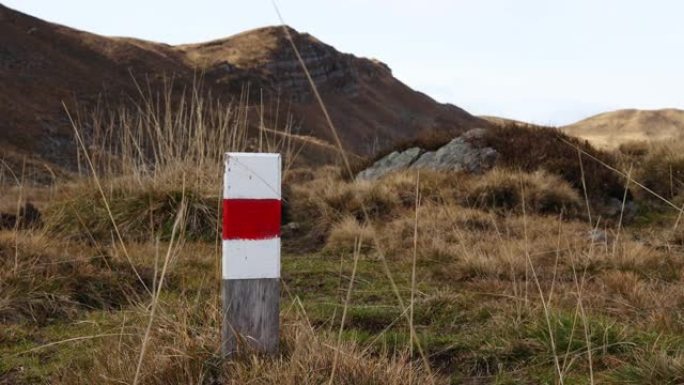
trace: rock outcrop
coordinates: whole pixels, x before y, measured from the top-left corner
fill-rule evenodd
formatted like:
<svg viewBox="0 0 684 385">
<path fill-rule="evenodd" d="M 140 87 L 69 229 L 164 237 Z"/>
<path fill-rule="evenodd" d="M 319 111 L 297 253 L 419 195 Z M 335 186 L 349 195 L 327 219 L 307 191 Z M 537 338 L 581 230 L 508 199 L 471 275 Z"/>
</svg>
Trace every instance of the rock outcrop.
<svg viewBox="0 0 684 385">
<path fill-rule="evenodd" d="M 395 151 L 383 157 L 366 169 L 362 171 L 356 176 L 356 180 L 374 180 L 392 172 L 410 168 L 449 171 L 460 171 L 477 174 L 491 169 L 494 165 L 499 154 L 494 148 L 483 146 L 480 142 L 487 130 L 481 129 L 473 129 L 456 138 L 434 151 L 427 151 L 418 147 L 413 147 L 403 151 Z"/>
<path fill-rule="evenodd" d="M 337 51 L 334 47 L 324 43 L 307 33 L 301 33 L 289 27 L 276 26 L 263 28 L 239 34 L 233 37 L 212 42 L 182 46 L 181 50 L 185 53 L 189 61 L 202 68 L 209 74 L 221 78 L 224 83 L 249 81 L 260 87 L 277 89 L 288 94 L 292 99 L 302 102 L 308 102 L 314 99 L 310 84 L 292 47 L 291 38 L 314 83 L 323 91 L 332 91 L 351 97 L 358 95 L 364 82 L 384 79 L 391 81 L 392 73 L 387 65 L 376 60 L 361 58 Z"/>
</svg>

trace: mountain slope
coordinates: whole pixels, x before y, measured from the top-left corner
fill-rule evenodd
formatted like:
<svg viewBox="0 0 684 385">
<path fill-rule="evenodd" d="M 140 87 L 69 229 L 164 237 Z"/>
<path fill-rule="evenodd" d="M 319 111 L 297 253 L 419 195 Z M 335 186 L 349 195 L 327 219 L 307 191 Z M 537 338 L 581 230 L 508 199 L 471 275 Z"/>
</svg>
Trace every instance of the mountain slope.
<svg viewBox="0 0 684 385">
<path fill-rule="evenodd" d="M 199 73 L 203 74 L 203 89 L 222 100 L 239 99 L 248 85 L 251 91 L 245 103 L 255 106 L 277 102 L 283 109 L 280 114 L 291 113 L 297 133 L 331 141 L 331 135 L 283 27 L 269 27 L 246 32 L 228 38 L 200 44 L 173 46 L 126 38 L 110 38 L 79 31 L 37 19 L 0 5 L 0 117 L 0 149 L 5 153 L 28 154 L 60 164 L 69 164 L 74 154 L 72 133 L 62 102 L 70 109 L 94 106 L 104 94 L 109 101 L 128 100 L 139 97 L 134 80 L 144 79 L 152 89 L 160 88 L 166 78 L 173 77 L 175 88 L 189 87 Z M 393 77 L 390 69 L 383 63 L 342 53 L 309 35 L 288 29 L 324 99 L 346 149 L 360 155 L 369 154 L 373 151 L 433 130 L 459 133 L 472 127 L 487 127 L 489 123 L 452 105 L 438 103 L 424 94 L 414 91 Z"/>
<path fill-rule="evenodd" d="M 626 109 L 600 114 L 561 128 L 566 133 L 588 140 L 598 147 L 613 148 L 630 141 L 654 141 L 680 139 L 684 137 L 684 110 L 674 109 L 646 110 Z"/>
</svg>

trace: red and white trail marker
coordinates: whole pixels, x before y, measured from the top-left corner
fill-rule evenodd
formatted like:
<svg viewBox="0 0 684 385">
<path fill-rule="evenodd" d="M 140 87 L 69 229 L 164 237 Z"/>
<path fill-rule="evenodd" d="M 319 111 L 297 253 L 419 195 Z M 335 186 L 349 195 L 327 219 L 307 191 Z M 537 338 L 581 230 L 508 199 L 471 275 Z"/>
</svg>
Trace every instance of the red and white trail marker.
<svg viewBox="0 0 684 385">
<path fill-rule="evenodd" d="M 265 352 L 276 352 L 278 348 L 279 332 L 280 227 L 281 221 L 281 154 L 249 153 L 227 153 L 225 160 L 222 236 L 223 244 L 222 267 L 222 299 L 223 303 L 222 348 L 225 355 L 238 352 L 243 348 Z"/>
</svg>

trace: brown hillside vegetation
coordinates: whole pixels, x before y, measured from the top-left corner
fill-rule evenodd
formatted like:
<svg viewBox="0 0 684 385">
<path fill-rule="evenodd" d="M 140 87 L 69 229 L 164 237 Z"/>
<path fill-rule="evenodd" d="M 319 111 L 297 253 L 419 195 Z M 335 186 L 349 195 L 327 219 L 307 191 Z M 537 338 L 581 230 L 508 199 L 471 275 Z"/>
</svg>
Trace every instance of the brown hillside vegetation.
<svg viewBox="0 0 684 385">
<path fill-rule="evenodd" d="M 63 100 L 71 110 L 91 110 L 99 101 L 108 106 L 142 98 L 135 81 L 149 94 L 156 95 L 171 78 L 175 94 L 191 89 L 196 78 L 202 77 L 203 90 L 226 103 L 236 101 L 247 107 L 248 126 L 263 125 L 272 129 L 291 122 L 293 134 L 311 136 L 331 142 L 330 132 L 282 27 L 269 27 L 246 32 L 224 39 L 200 44 L 173 46 L 126 38 L 108 38 L 43 21 L 0 5 L 0 116 L 0 149 L 9 154 L 28 155 L 62 164 L 72 163 L 75 152 L 72 131 L 62 105 Z M 452 105 L 440 104 L 427 96 L 411 89 L 393 77 L 389 68 L 382 63 L 341 53 L 311 36 L 288 29 L 325 100 L 347 150 L 359 154 L 366 154 L 426 131 L 446 131 L 454 133 L 488 123 Z"/>
<path fill-rule="evenodd" d="M 0 229 L 0 384 L 132 384 L 137 377 L 137 384 L 433 384 L 537 384 L 544 383 L 673 384 L 682 383 L 684 278 L 681 226 L 674 210 L 658 212 L 662 225 L 646 216 L 637 223 L 609 223 L 601 218 L 585 221 L 582 190 L 552 168 L 545 168 L 544 152 L 531 152 L 531 146 L 554 131 L 536 128 L 519 132 L 520 141 L 503 156 L 510 161 L 482 175 L 407 171 L 391 174 L 375 182 L 347 181 L 336 167 L 293 169 L 287 145 L 266 148 L 285 156 L 284 187 L 289 208 L 282 234 L 285 250 L 282 260 L 282 333 L 279 355 L 223 360 L 219 354 L 220 298 L 218 294 L 220 243 L 216 233 L 220 217 L 220 155 L 225 149 L 220 140 L 210 140 L 208 148 L 191 136 L 159 135 L 158 148 L 168 151 L 151 160 L 127 147 L 135 145 L 118 138 L 87 151 L 97 170 L 107 170 L 97 178 L 58 179 L 53 186 L 32 187 L 19 184 L 3 189 L 2 210 L 12 210 L 30 199 L 43 214 L 41 227 Z M 216 135 L 243 138 L 237 114 Z M 520 128 L 510 127 L 490 139 L 507 141 Z M 249 143 L 238 140 L 227 149 L 241 152 Z M 191 134 L 208 126 L 207 122 L 195 122 Z M 571 167 L 570 155 L 562 156 L 565 167 Z M 147 130 L 166 132 L 165 124 Z M 548 153 L 562 151 L 550 143 Z M 630 190 L 637 187 L 622 180 Z"/>
<path fill-rule="evenodd" d="M 625 143 L 640 141 L 665 141 L 678 140 L 684 138 L 684 110 L 674 109 L 646 110 L 627 109 L 609 112 L 590 117 L 573 124 L 562 127 L 562 130 L 570 135 L 585 139 L 598 147 L 614 149 Z"/>
</svg>

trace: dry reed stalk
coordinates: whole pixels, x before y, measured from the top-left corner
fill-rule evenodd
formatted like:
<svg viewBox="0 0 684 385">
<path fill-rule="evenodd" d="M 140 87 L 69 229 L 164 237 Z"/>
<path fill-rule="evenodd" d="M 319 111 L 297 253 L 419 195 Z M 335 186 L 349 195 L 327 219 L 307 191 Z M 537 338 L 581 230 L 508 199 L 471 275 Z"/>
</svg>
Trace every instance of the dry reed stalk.
<svg viewBox="0 0 684 385">
<path fill-rule="evenodd" d="M 615 238 L 613 242 L 613 248 L 612 252 L 615 257 L 618 245 L 623 223 L 624 215 L 629 189 L 633 168 L 631 165 L 627 175 L 626 182 L 621 207 L 621 209 L 617 226 Z M 676 228 L 677 221 L 675 224 L 675 230 Z M 679 215 L 681 216 L 681 211 Z"/>
<path fill-rule="evenodd" d="M 537 274 L 530 256 L 527 223 L 527 217 L 525 207 L 525 188 L 521 183 L 523 227 L 525 250 L 525 256 L 533 277 L 542 304 L 550 342 L 551 346 L 554 363 L 560 385 L 564 385 L 564 378 L 560 366 L 557 352 L 555 339 L 551 322 L 550 310 L 546 300 Z"/>
<path fill-rule="evenodd" d="M 415 204 L 414 228 L 413 235 L 413 247 L 411 271 L 411 286 L 409 324 L 410 342 L 409 349 L 409 359 L 413 360 L 413 341 L 418 338 L 415 336 L 414 315 L 415 294 L 416 286 L 416 266 L 417 260 L 419 211 L 421 198 L 420 193 L 420 171 L 416 171 Z M 409 369 L 409 383 L 412 383 L 412 371 Z M 410 361 L 411 367 L 412 369 L 412 361 Z"/>
<path fill-rule="evenodd" d="M 352 272 L 346 294 L 342 315 L 341 317 L 340 326 L 337 338 L 337 347 L 334 354 L 333 364 L 328 384 L 332 385 L 338 365 L 339 353 L 341 348 L 343 332 L 347 314 L 348 307 L 350 302 L 354 283 L 356 275 L 359 257 L 361 253 L 361 243 L 364 242 L 360 239 L 357 239 L 353 257 L 353 265 Z"/>
<path fill-rule="evenodd" d="M 150 333 L 158 305 L 159 299 L 170 260 L 173 252 L 174 244 L 178 230 L 182 228 L 182 224 L 184 220 L 185 206 L 185 197 L 184 195 L 177 213 L 176 219 L 173 225 L 171 237 L 164 260 L 164 262 L 156 289 L 150 305 L 151 310 L 150 311 L 149 319 L 142 342 L 138 361 L 133 380 L 133 385 L 137 385 L 139 380 L 140 375 L 147 346 L 150 339 Z M 183 194 L 185 194 L 185 186 L 183 186 Z M 155 272 L 155 278 L 157 275 Z"/>
<path fill-rule="evenodd" d="M 141 284 L 150 295 L 152 295 L 152 293 L 143 280 L 133 263 L 127 250 L 126 245 L 120 232 L 111 210 L 110 206 L 95 168 L 88 153 L 85 145 L 77 127 L 74 122 L 64 103 L 62 103 L 65 110 L 74 129 L 75 135 L 83 151 L 91 170 L 92 175 L 107 211 L 110 220 L 114 229 L 120 245 L 127 260 L 134 273 Z"/>
<path fill-rule="evenodd" d="M 274 0 L 272 3 L 281 23 L 283 26 L 283 30 L 303 70 L 311 88 L 333 136 L 337 147 L 343 161 L 343 164 L 350 178 L 354 178 L 351 165 L 342 144 L 336 128 L 329 114 L 316 85 L 311 76 L 305 63 L 300 54 L 277 6 Z M 377 236 L 374 231 L 373 239 L 376 249 L 379 253 L 383 268 L 403 313 L 408 317 L 407 308 L 387 263 L 387 259 Z M 427 356 L 423 350 L 420 340 L 416 339 L 415 342 L 423 360 L 423 363 L 430 374 L 431 382 L 435 383 Z M 365 221 L 368 226 L 373 227 L 366 205 L 362 202 L 362 209 Z"/>
</svg>

